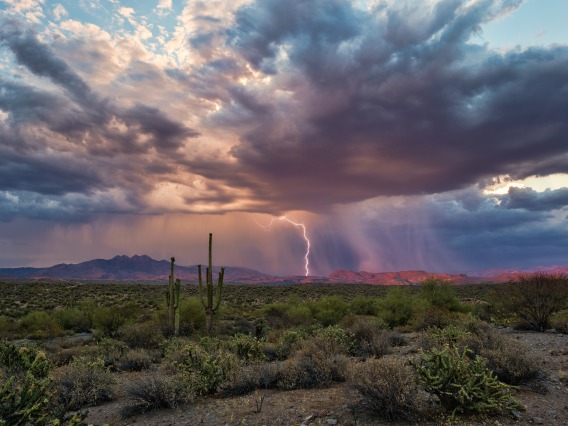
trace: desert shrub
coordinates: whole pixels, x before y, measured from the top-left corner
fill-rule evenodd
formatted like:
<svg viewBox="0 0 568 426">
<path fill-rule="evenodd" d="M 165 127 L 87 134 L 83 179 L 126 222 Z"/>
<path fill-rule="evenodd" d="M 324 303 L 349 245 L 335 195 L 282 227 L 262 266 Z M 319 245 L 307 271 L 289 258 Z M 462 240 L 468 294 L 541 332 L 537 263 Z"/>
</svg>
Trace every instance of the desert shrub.
<svg viewBox="0 0 568 426">
<path fill-rule="evenodd" d="M 194 397 L 184 384 L 174 377 L 167 377 L 152 375 L 152 376 L 140 378 L 128 384 L 126 388 L 126 394 L 128 401 L 127 405 L 121 410 L 121 414 L 125 417 L 129 417 L 147 412 L 170 408 L 175 408 L 193 401 Z"/>
<path fill-rule="evenodd" d="M 426 306 L 417 311 L 411 321 L 411 328 L 416 331 L 421 331 L 431 327 L 433 327 L 441 329 L 453 324 L 456 324 L 462 321 L 464 314 L 460 313 L 461 312 L 450 311 L 444 308 L 435 306 Z"/>
<path fill-rule="evenodd" d="M 0 315 L 0 339 L 4 339 L 6 338 L 13 337 L 12 336 L 17 328 L 17 324 L 15 320 L 6 316 Z"/>
<path fill-rule="evenodd" d="M 559 332 L 564 334 L 568 334 L 568 309 L 567 311 L 559 312 L 551 316 L 551 324 L 555 330 L 556 329 Z"/>
<path fill-rule="evenodd" d="M 100 358 L 93 360 L 89 360 L 83 357 L 77 357 L 70 364 L 62 367 L 56 372 L 55 379 L 59 393 L 60 403 L 69 410 L 76 410 L 84 407 L 96 405 L 114 399 L 114 393 L 113 387 L 114 381 L 112 374 L 104 364 L 104 360 Z"/>
<path fill-rule="evenodd" d="M 126 316 L 122 313 L 120 308 L 115 306 L 111 307 L 97 307 L 93 314 L 93 327 L 104 336 L 111 337 L 115 337 L 119 329 L 126 321 Z"/>
<path fill-rule="evenodd" d="M 281 363 L 270 363 L 264 362 L 254 365 L 244 366 L 234 371 L 227 380 L 222 383 L 220 387 L 220 391 L 223 396 L 235 396 L 247 394 L 257 389 L 267 389 L 276 388 L 280 379 L 282 368 Z"/>
<path fill-rule="evenodd" d="M 21 319 L 19 323 L 19 330 L 28 337 L 34 339 L 41 339 L 55 337 L 63 335 L 64 331 L 57 319 L 53 317 L 46 312 L 42 311 L 33 311 L 28 313 L 23 317 Z"/>
<path fill-rule="evenodd" d="M 127 344 L 131 348 L 136 348 L 155 349 L 159 347 L 164 338 L 159 326 L 154 321 L 147 321 L 142 323 L 125 325 L 120 328 L 117 333 L 121 340 Z"/>
<path fill-rule="evenodd" d="M 403 359 L 389 356 L 378 359 L 370 359 L 352 366 L 349 373 L 349 385 L 361 395 L 360 407 L 371 412 L 376 416 L 384 418 L 389 421 L 412 418 L 416 411 L 416 397 L 417 389 L 415 372 L 406 363 Z"/>
<path fill-rule="evenodd" d="M 283 302 L 277 302 L 275 303 L 271 303 L 266 305 L 259 310 L 259 314 L 264 318 L 272 328 L 284 328 L 287 324 L 287 319 L 286 317 L 289 305 Z"/>
<path fill-rule="evenodd" d="M 301 347 L 297 348 L 293 355 L 283 362 L 281 372 L 278 381 L 278 387 L 287 390 L 305 388 L 303 389 L 329 386 L 333 381 L 341 381 L 345 380 L 349 358 L 342 353 L 332 352 L 328 352 L 329 348 L 320 344 L 325 341 L 320 338 L 313 338 L 302 342 Z"/>
<path fill-rule="evenodd" d="M 308 335 L 305 330 L 297 329 L 290 329 L 292 330 L 287 330 L 282 334 L 278 340 L 276 347 L 276 352 L 278 359 L 285 359 L 290 355 L 292 347 L 295 343 L 306 338 Z"/>
<path fill-rule="evenodd" d="M 372 316 L 377 314 L 378 308 L 378 302 L 376 298 L 368 297 L 362 295 L 358 295 L 350 301 L 350 310 L 353 314 L 358 315 L 365 315 Z"/>
<path fill-rule="evenodd" d="M 119 363 L 118 368 L 123 371 L 140 371 L 144 370 L 149 369 L 152 363 L 152 357 L 149 352 L 145 349 L 138 348 L 130 350 L 124 354 L 121 358 Z"/>
<path fill-rule="evenodd" d="M 195 395 L 188 391 L 187 386 L 183 383 L 174 377 L 152 375 L 140 378 L 129 383 L 126 389 L 127 404 L 121 411 L 122 417 L 131 417 L 136 415 L 168 408 L 176 408 L 193 402 Z"/>
<path fill-rule="evenodd" d="M 521 321 L 526 323 L 532 329 L 538 331 L 544 331 L 550 327 L 550 320 L 552 315 L 567 307 L 568 299 L 568 278 L 563 275 L 557 275 L 538 272 L 530 275 L 525 275 L 521 277 L 515 282 L 502 286 L 500 293 L 500 301 L 506 312 L 512 313 Z"/>
<path fill-rule="evenodd" d="M 495 330 L 490 330 L 489 332 L 474 334 L 474 333 L 464 336 L 459 344 L 463 347 L 470 347 L 476 355 L 483 357 L 487 363 L 487 367 L 496 375 L 498 379 L 507 384 L 516 385 L 528 383 L 541 376 L 541 372 L 537 360 L 532 354 L 530 348 L 524 343 L 503 334 Z"/>
<path fill-rule="evenodd" d="M 262 350 L 261 343 L 258 339 L 253 336 L 241 333 L 237 333 L 229 339 L 226 345 L 228 350 L 238 356 L 238 358 L 248 363 L 266 359 Z"/>
<path fill-rule="evenodd" d="M 58 309 L 53 312 L 53 316 L 59 323 L 64 330 L 71 330 L 75 332 L 89 332 L 93 325 L 91 315 L 84 311 L 79 309 Z"/>
<path fill-rule="evenodd" d="M 323 326 L 334 325 L 340 322 L 349 312 L 349 306 L 343 298 L 339 296 L 325 296 L 314 302 L 310 303 L 310 309 L 314 318 Z"/>
<path fill-rule="evenodd" d="M 308 306 L 298 304 L 294 304 L 289 306 L 285 314 L 285 325 L 288 327 L 295 327 L 309 325 L 313 323 L 314 321 L 312 314 L 312 312 Z"/>
<path fill-rule="evenodd" d="M 239 362 L 238 357 L 234 354 L 224 351 L 216 341 L 205 341 L 204 345 L 196 343 L 188 343 L 180 348 L 176 347 L 172 347 L 166 352 L 165 361 L 172 371 L 180 372 L 183 379 L 197 396 L 215 392 L 218 386 L 229 377 L 231 373 L 239 367 Z"/>
<path fill-rule="evenodd" d="M 198 297 L 192 297 L 188 298 L 182 298 L 180 302 L 180 335 L 188 335 L 192 332 L 197 332 L 205 330 L 206 320 L 206 315 L 204 310 Z"/>
<path fill-rule="evenodd" d="M 332 355 L 335 354 L 353 354 L 356 349 L 356 341 L 353 335 L 337 325 L 332 326 L 317 328 L 313 331 L 314 341 L 327 353 Z"/>
<path fill-rule="evenodd" d="M 378 303 L 378 317 L 390 328 L 406 325 L 412 317 L 416 309 L 416 302 L 412 294 L 407 288 L 399 287 L 392 287 L 387 290 L 387 294 Z"/>
<path fill-rule="evenodd" d="M 98 339 L 95 351 L 88 356 L 84 357 L 87 359 L 102 359 L 104 366 L 112 370 L 118 370 L 123 357 L 128 352 L 129 348 L 124 342 L 114 339 L 106 337 Z"/>
<path fill-rule="evenodd" d="M 375 356 L 379 357 L 388 353 L 391 346 L 391 337 L 394 333 L 391 331 L 382 329 L 380 325 L 375 322 L 371 322 L 365 318 L 359 317 L 351 323 L 348 329 L 354 340 L 354 353 L 361 356 Z"/>
<path fill-rule="evenodd" d="M 420 284 L 420 297 L 424 300 L 431 306 L 451 311 L 462 311 L 465 309 L 460 302 L 449 282 L 438 279 L 432 277 L 425 280 Z"/>
<path fill-rule="evenodd" d="M 420 381 L 426 391 L 437 396 L 445 409 L 454 413 L 460 412 L 469 413 L 492 413 L 507 409 L 519 408 L 520 404 L 512 397 L 512 388 L 506 384 L 499 381 L 497 377 L 487 368 L 484 359 L 478 356 L 470 357 L 471 352 L 467 347 L 463 349 L 454 346 L 444 345 L 441 349 L 433 348 L 427 352 L 421 352 L 421 361 L 415 364 Z"/>
</svg>

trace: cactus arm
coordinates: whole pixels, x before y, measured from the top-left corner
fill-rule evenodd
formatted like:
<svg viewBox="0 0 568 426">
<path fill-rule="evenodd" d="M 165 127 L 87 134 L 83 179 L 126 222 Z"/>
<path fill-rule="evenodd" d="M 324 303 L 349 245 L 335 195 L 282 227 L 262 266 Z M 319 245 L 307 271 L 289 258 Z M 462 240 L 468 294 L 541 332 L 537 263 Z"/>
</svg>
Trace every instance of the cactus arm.
<svg viewBox="0 0 568 426">
<path fill-rule="evenodd" d="M 204 307 L 202 308 L 206 308 L 206 306 L 203 293 L 203 287 L 201 269 L 201 265 L 198 265 L 198 280 L 199 286 L 198 284 L 199 297 L 201 304 Z"/>
<path fill-rule="evenodd" d="M 224 269 L 226 268 L 221 268 L 221 269 L 219 273 L 219 278 L 217 292 L 217 297 L 216 304 L 214 310 L 215 311 L 217 311 L 220 305 L 221 300 L 222 296 L 223 283 L 224 273 Z"/>
<path fill-rule="evenodd" d="M 175 312 L 174 319 L 174 333 L 176 336 L 179 334 L 180 322 L 180 313 L 179 304 L 180 298 L 181 280 L 177 279 L 175 283 L 175 299 L 174 308 Z"/>
</svg>

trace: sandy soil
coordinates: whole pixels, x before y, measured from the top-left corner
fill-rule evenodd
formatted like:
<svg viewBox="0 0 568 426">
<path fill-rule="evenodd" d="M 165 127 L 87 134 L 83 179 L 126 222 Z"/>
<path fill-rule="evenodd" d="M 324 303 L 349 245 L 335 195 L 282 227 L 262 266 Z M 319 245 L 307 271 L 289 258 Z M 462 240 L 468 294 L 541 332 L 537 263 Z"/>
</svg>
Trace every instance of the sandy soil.
<svg viewBox="0 0 568 426">
<path fill-rule="evenodd" d="M 263 390 L 246 396 L 230 398 L 209 397 L 201 399 L 193 405 L 182 409 L 158 411 L 127 419 L 120 417 L 120 409 L 126 403 L 122 400 L 89 409 L 88 422 L 97 425 L 201 425 L 343 425 L 384 425 L 392 423 L 370 419 L 367 415 L 353 408 L 353 403 L 358 399 L 345 384 L 338 384 L 325 389 L 285 391 Z M 534 386 L 520 388 L 516 398 L 527 408 L 523 411 L 511 413 L 498 417 L 461 419 L 457 424 L 520 425 L 542 424 L 547 425 L 568 425 L 568 336 L 556 333 L 515 332 L 508 330 L 505 331 L 521 341 L 526 342 L 540 361 L 546 377 L 541 380 Z M 451 424 L 447 419 L 417 419 L 411 423 L 400 422 L 396 424 Z M 412 345 L 400 348 L 401 351 L 412 351 L 413 336 L 409 336 Z"/>
</svg>

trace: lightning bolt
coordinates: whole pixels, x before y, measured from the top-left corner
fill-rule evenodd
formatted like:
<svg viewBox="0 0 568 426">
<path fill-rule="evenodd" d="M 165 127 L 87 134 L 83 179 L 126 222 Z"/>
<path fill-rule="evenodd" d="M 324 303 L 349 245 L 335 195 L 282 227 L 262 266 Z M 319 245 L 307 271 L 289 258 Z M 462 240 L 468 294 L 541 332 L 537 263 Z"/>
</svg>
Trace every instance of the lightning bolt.
<svg viewBox="0 0 568 426">
<path fill-rule="evenodd" d="M 305 262 L 305 272 L 306 270 L 305 276 L 310 276 L 309 265 L 310 243 L 309 237 L 308 239 L 306 228 L 304 224 L 295 222 L 289 219 L 285 216 L 281 216 L 279 217 L 273 217 L 268 225 L 265 226 L 260 224 L 257 221 L 257 225 L 268 231 L 272 226 L 273 223 L 278 220 L 281 221 L 285 221 L 293 225 L 302 229 L 303 237 L 306 242 L 306 251 L 304 256 Z"/>
</svg>

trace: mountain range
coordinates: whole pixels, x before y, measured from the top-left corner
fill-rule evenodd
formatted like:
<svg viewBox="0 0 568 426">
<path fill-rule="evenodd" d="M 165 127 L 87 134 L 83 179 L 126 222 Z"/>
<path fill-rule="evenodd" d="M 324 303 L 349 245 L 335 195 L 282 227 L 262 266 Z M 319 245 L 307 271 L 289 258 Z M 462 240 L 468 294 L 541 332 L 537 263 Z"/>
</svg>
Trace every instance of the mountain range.
<svg viewBox="0 0 568 426">
<path fill-rule="evenodd" d="M 333 272 L 326 277 L 306 276 L 272 276 L 249 268 L 239 267 L 225 267 L 225 283 L 254 284 L 337 283 L 361 283 L 379 285 L 415 285 L 429 277 L 441 279 L 455 284 L 492 283 L 512 281 L 521 274 L 534 271 L 525 270 L 521 271 L 506 269 L 494 269 L 478 275 L 431 273 L 426 271 L 372 272 L 340 270 Z M 68 280 L 91 281 L 140 281 L 144 282 L 167 281 L 170 273 L 170 262 L 166 260 L 155 260 L 146 255 L 128 257 L 122 254 L 109 259 L 97 259 L 75 264 L 60 264 L 43 268 L 22 267 L 18 268 L 0 268 L 0 280 Z M 198 266 L 182 266 L 175 264 L 175 276 L 185 281 L 198 282 Z M 536 268 L 548 272 L 568 275 L 568 266 Z M 215 278 L 221 268 L 213 266 Z"/>
</svg>

